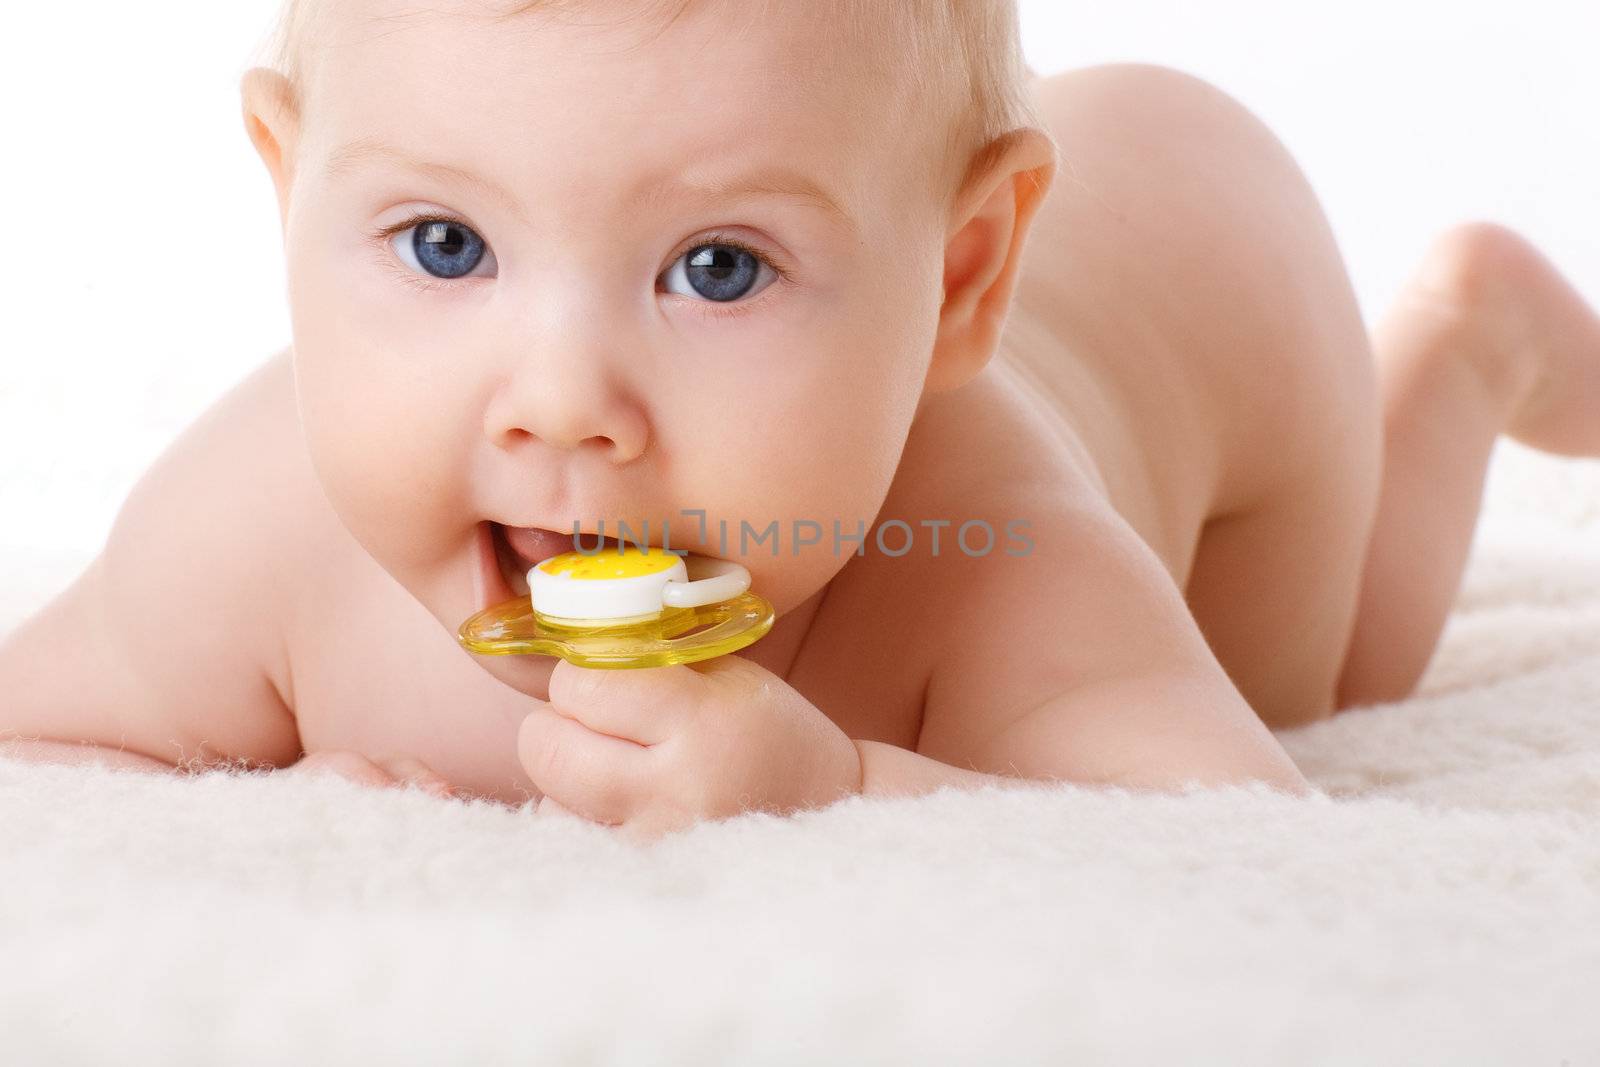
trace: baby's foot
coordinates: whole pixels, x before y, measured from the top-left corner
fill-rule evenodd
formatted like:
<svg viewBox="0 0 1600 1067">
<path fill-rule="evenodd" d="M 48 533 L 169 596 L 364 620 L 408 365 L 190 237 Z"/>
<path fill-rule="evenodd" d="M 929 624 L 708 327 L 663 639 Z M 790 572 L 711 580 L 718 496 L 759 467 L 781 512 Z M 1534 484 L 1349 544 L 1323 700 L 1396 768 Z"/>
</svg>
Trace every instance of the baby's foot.
<svg viewBox="0 0 1600 1067">
<path fill-rule="evenodd" d="M 1521 442 L 1546 451 L 1570 455 L 1600 455 L 1600 317 L 1540 251 L 1518 233 L 1495 223 L 1473 222 L 1451 228 L 1437 238 L 1381 328 L 1404 331 L 1412 337 L 1427 333 L 1455 359 L 1466 359 L 1475 367 L 1492 395 L 1506 402 L 1506 432 Z"/>
</svg>

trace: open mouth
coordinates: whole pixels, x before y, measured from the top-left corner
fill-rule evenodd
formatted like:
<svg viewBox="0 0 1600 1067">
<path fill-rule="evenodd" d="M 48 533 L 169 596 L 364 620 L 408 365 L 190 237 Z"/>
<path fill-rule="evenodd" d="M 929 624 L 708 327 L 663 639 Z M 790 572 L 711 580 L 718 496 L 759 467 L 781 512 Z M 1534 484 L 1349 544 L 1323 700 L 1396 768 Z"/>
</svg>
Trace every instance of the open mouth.
<svg viewBox="0 0 1600 1067">
<path fill-rule="evenodd" d="M 491 521 L 490 525 L 495 557 L 506 586 L 515 597 L 529 595 L 527 571 L 543 560 L 578 548 L 577 537 L 569 532 L 565 533 L 537 527 L 522 528 L 505 526 Z M 597 546 L 615 549 L 619 544 L 618 538 L 582 534 L 582 549 L 593 552 Z"/>
</svg>

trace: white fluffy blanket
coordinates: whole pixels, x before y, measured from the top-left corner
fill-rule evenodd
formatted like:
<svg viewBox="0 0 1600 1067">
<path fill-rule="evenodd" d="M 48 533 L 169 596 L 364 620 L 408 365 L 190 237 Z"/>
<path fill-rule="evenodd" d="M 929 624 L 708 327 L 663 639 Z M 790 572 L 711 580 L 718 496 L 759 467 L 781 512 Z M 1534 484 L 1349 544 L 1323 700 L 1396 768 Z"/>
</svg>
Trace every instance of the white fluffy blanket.
<svg viewBox="0 0 1600 1067">
<path fill-rule="evenodd" d="M 192 779 L 0 761 L 0 1061 L 11 1063 L 860 1063 L 1187 1062 L 1600 1063 L 1600 463 L 1554 460 L 1502 445 L 1463 594 L 1419 696 L 1281 736 L 1324 795 L 1302 801 L 1251 788 L 1159 795 L 1040 785 L 842 805 L 789 820 L 755 814 L 642 846 L 623 843 L 599 827 L 497 806 L 323 780 L 215 774 Z M 82 559 L 13 562 L 0 585 L 0 623 L 11 625 L 64 583 Z"/>
</svg>

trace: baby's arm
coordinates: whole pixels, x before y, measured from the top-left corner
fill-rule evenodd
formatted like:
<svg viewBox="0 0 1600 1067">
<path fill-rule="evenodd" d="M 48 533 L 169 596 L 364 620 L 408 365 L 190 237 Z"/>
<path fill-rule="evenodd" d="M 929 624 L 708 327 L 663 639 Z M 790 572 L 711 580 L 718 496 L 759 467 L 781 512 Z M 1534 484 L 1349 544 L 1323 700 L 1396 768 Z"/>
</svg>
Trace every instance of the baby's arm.
<svg viewBox="0 0 1600 1067">
<path fill-rule="evenodd" d="M 1034 542 L 1032 554 L 944 557 L 961 605 L 970 605 L 930 680 L 917 752 L 952 766 L 994 774 L 1166 789 L 1192 779 L 1208 785 L 1257 779 L 1297 793 L 1310 788 L 1296 766 L 1231 682 L 1207 645 L 1177 586 L 1158 558 L 1118 514 L 1096 497 L 1054 507 L 1053 518 L 1028 530 Z M 1292 640 L 1294 635 L 1262 635 L 1263 640 Z"/>
<path fill-rule="evenodd" d="M 206 763 L 229 758 L 273 765 L 293 763 L 300 753 L 297 728 L 268 671 L 283 646 L 280 628 L 293 538 L 293 510 L 282 474 L 285 431 L 268 395 L 289 386 L 287 362 L 279 359 L 262 366 L 225 395 L 178 438 L 139 480 L 120 509 L 103 550 L 62 593 L 0 640 L 0 755 L 63 762 L 103 761 L 114 765 L 169 769 L 191 759 Z"/>
</svg>

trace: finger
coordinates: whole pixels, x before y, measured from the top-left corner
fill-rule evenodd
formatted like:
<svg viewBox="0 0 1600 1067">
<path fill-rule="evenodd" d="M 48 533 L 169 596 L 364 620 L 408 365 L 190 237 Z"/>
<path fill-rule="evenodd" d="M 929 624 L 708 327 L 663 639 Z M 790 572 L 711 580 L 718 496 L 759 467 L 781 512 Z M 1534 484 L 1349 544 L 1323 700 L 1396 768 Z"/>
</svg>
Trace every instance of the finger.
<svg viewBox="0 0 1600 1067">
<path fill-rule="evenodd" d="M 651 845 L 666 835 L 666 831 L 644 824 L 631 823 L 618 827 L 616 832 L 625 840 L 634 845 Z"/>
<path fill-rule="evenodd" d="M 536 807 L 536 814 L 540 817 L 547 817 L 561 818 L 590 823 L 594 820 L 589 820 L 561 804 L 551 796 L 545 795 Z"/>
<path fill-rule="evenodd" d="M 375 762 L 396 779 L 396 784 L 411 784 L 437 795 L 448 796 L 452 795 L 452 788 L 448 780 L 415 757 L 398 757 L 380 758 Z"/>
<path fill-rule="evenodd" d="M 624 821 L 636 806 L 650 776 L 649 750 L 630 741 L 595 732 L 575 720 L 563 716 L 541 701 L 520 723 L 517 742 L 518 759 L 539 792 L 557 798 L 556 802 L 577 814 L 598 822 L 616 823 Z"/>
<path fill-rule="evenodd" d="M 686 665 L 628 669 L 583 668 L 562 659 L 553 669 L 549 682 L 549 703 L 561 714 L 578 721 L 596 732 L 646 745 L 661 743 L 679 732 L 685 720 L 691 715 L 704 687 L 704 679 Z"/>
<path fill-rule="evenodd" d="M 387 771 L 359 753 L 340 750 L 309 753 L 283 772 L 294 776 L 315 775 L 332 775 L 357 784 L 369 787 L 386 787 L 394 784 L 393 776 Z"/>
<path fill-rule="evenodd" d="M 687 815 L 665 816 L 657 813 L 653 813 L 633 819 L 617 828 L 617 833 L 623 838 L 633 844 L 648 845 L 695 825 L 695 820 Z"/>
</svg>

